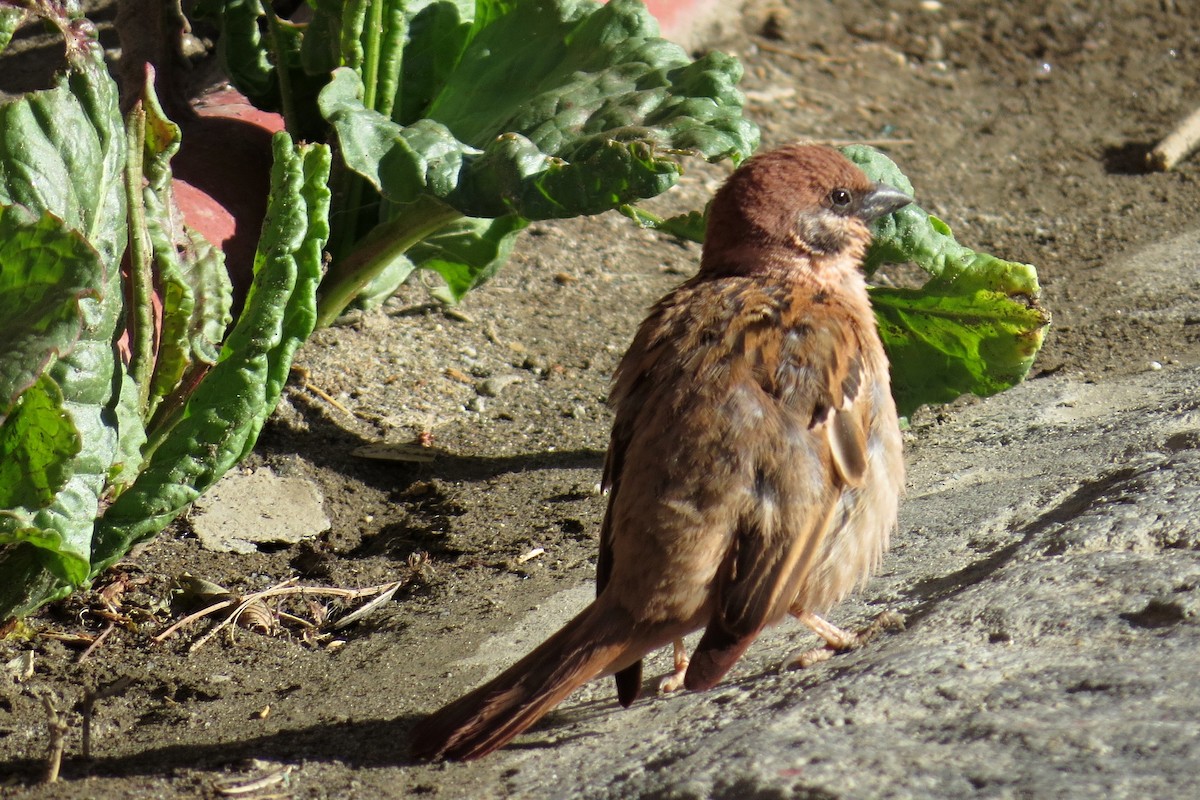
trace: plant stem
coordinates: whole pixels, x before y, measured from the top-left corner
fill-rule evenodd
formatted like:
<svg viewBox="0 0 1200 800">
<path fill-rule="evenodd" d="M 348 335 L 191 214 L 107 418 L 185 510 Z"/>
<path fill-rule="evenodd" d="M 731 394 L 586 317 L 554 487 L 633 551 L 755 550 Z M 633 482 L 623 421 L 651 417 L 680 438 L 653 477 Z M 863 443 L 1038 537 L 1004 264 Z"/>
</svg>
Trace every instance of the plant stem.
<svg viewBox="0 0 1200 800">
<path fill-rule="evenodd" d="M 364 87 L 363 103 L 368 108 L 376 110 L 376 105 L 381 54 L 381 41 L 383 18 L 385 3 L 381 0 L 376 0 L 370 4 L 365 27 L 364 60 L 360 76 Z"/>
<path fill-rule="evenodd" d="M 139 411 L 144 418 L 148 410 L 154 364 L 154 342 L 152 254 L 146 227 L 145 207 L 142 192 L 144 177 L 143 161 L 146 132 L 146 113 L 140 100 L 129 113 L 126 123 L 126 147 L 127 151 L 125 185 L 130 222 L 129 235 L 130 250 L 129 275 L 131 288 L 129 318 L 129 329 L 131 356 L 128 372 L 139 388 Z"/>
<path fill-rule="evenodd" d="M 286 131 L 295 138 L 299 136 L 297 125 L 297 116 L 289 72 L 286 66 L 282 39 L 280 35 L 278 18 L 270 2 L 263 2 L 262 6 L 267 19 L 272 49 L 275 59 L 275 70 L 279 86 L 283 116 Z"/>
<path fill-rule="evenodd" d="M 398 217 L 377 227 L 346 257 L 333 264 L 323 280 L 317 307 L 317 327 L 325 327 L 333 323 L 367 284 L 377 276 L 395 259 L 403 255 L 410 247 L 464 215 L 432 197 L 423 197 L 406 207 Z"/>
</svg>

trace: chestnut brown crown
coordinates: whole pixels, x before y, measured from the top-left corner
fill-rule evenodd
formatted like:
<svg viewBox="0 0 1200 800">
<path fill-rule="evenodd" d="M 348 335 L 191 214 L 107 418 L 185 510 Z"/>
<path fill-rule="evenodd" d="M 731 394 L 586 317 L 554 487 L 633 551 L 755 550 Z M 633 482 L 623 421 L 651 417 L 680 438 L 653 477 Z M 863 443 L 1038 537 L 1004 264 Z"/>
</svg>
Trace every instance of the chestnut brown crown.
<svg viewBox="0 0 1200 800">
<path fill-rule="evenodd" d="M 724 272 L 737 262 L 745 263 L 746 250 L 788 252 L 816 259 L 844 254 L 860 258 L 871 238 L 867 223 L 913 202 L 910 196 L 884 184 L 871 182 L 862 171 L 839 152 L 823 145 L 793 144 L 754 156 L 733 173 L 717 193 L 709 210 L 702 270 Z"/>
</svg>

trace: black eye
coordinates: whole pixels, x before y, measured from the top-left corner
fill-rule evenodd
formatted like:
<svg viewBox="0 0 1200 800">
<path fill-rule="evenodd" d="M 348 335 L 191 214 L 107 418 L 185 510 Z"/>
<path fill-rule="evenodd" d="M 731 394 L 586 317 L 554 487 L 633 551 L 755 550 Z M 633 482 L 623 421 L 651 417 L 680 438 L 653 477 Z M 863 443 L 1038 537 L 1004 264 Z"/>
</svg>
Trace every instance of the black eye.
<svg viewBox="0 0 1200 800">
<path fill-rule="evenodd" d="M 852 194 L 847 190 L 843 188 L 836 188 L 830 192 L 828 197 L 831 205 L 837 208 L 843 208 L 849 206 L 853 199 Z"/>
</svg>

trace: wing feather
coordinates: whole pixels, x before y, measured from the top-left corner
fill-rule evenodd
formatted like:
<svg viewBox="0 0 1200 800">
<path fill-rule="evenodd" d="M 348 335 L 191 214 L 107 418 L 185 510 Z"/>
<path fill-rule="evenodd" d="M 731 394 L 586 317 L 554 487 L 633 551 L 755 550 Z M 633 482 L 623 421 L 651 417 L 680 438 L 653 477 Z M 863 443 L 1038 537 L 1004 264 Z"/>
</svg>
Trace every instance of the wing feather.
<svg viewBox="0 0 1200 800">
<path fill-rule="evenodd" d="M 839 499 L 846 488 L 861 485 L 867 465 L 867 404 L 860 395 L 864 382 L 860 343 L 854 331 L 791 294 L 780 294 L 775 312 L 759 314 L 754 329 L 745 331 L 744 366 L 757 380 L 764 417 L 776 419 L 779 430 L 754 453 L 753 480 L 734 541 L 720 574 L 714 611 L 690 664 L 685 683 L 689 689 L 704 689 L 716 684 L 763 628 L 784 615 L 812 570 L 834 528 L 845 518 L 838 513 Z"/>
</svg>

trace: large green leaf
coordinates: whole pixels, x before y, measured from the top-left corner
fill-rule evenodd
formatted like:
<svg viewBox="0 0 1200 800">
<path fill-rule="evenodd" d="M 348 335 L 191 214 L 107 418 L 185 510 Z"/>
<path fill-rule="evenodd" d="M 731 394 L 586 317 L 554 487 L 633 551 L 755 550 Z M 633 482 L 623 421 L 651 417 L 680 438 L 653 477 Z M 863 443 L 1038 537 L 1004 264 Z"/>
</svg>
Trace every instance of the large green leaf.
<svg viewBox="0 0 1200 800">
<path fill-rule="evenodd" d="M 294 145 L 285 133 L 276 134 L 268 211 L 255 262 L 255 279 L 243 311 L 225 342 L 219 360 L 181 406 L 176 418 L 156 432 L 148 445 L 148 461 L 135 482 L 108 508 L 98 524 L 92 559 L 93 575 L 124 554 L 130 546 L 156 533 L 251 450 L 263 423 L 276 405 L 296 348 L 312 331 L 315 321 L 315 292 L 320 273 L 322 248 L 327 237 L 329 150 L 321 145 Z"/>
<path fill-rule="evenodd" d="M 67 591 L 87 578 L 92 532 L 106 480 L 120 455 L 114 421 L 122 376 L 115 345 L 123 313 L 119 260 L 125 244 L 126 232 L 123 188 L 124 139 L 115 83 L 108 76 L 99 44 L 66 18 L 65 6 L 46 4 L 36 11 L 52 14 L 59 29 L 72 31 L 65 44 L 68 67 L 50 90 L 31 93 L 0 104 L 0 205 L 19 204 L 38 216 L 52 215 L 89 244 L 95 254 L 78 303 L 81 326 L 72 348 L 51 361 L 43 376 L 62 394 L 60 407 L 82 445 L 76 454 L 57 468 L 52 487 L 65 477 L 50 502 L 36 509 L 10 509 L 16 515 L 3 518 L 7 543 L 0 552 L 0 576 L 5 587 L 0 600 L 0 618 L 22 613 Z"/>
<path fill-rule="evenodd" d="M 947 402 L 966 392 L 986 397 L 1019 383 L 1028 372 L 1041 345 L 1050 316 L 1038 303 L 1040 292 L 1035 267 L 976 252 L 956 242 L 947 224 L 913 204 L 875 222 L 875 240 L 865 262 L 869 273 L 882 263 L 914 262 L 933 276 L 919 289 L 873 288 L 871 297 L 892 368 L 893 391 L 901 414 L 906 416 L 922 404 Z M 871 147 L 853 146 L 842 150 L 872 178 L 912 193 L 912 185 L 889 158 Z"/>
<path fill-rule="evenodd" d="M 908 415 L 924 403 L 946 403 L 967 392 L 986 397 L 1011 387 L 1025 378 L 1040 347 L 1049 315 L 1034 302 L 984 290 L 963 291 L 954 286 L 928 285 L 923 289 L 913 290 L 873 287 L 871 297 L 880 332 L 892 366 L 892 390 L 901 414 Z"/>
<path fill-rule="evenodd" d="M 120 187 L 124 154 L 115 83 L 108 77 L 98 42 L 80 35 L 67 41 L 68 69 L 57 78 L 55 88 L 0 102 L 0 204 L 19 204 L 39 215 L 47 211 L 61 218 L 68 228 L 78 231 L 99 252 L 104 265 L 116 265 L 125 245 L 124 197 Z"/>
<path fill-rule="evenodd" d="M 674 184 L 681 170 L 680 157 L 684 151 L 710 159 L 743 159 L 757 146 L 757 128 L 741 117 L 742 98 L 735 86 L 742 72 L 737 60 L 715 52 L 693 63 L 680 47 L 657 37 L 657 25 L 638 0 L 616 0 L 602 7 L 587 0 L 531 0 L 519 3 L 481 1 L 461 54 L 449 72 L 430 71 L 445 81 L 440 87 L 424 86 L 433 97 L 421 118 L 403 126 L 366 107 L 362 79 L 352 70 L 340 69 L 320 96 L 321 111 L 335 127 L 346 163 L 394 202 L 405 203 L 430 193 L 468 217 L 498 217 L 513 213 L 533 220 L 599 213 L 635 199 L 657 195 Z M 446 24 L 447 37 L 464 38 L 458 27 Z"/>
<path fill-rule="evenodd" d="M 399 94 L 392 112 L 392 118 L 402 124 L 409 124 L 426 115 L 426 110 L 445 85 L 456 66 L 463 49 L 476 28 L 471 25 L 476 13 L 474 0 L 416 0 L 405 3 L 406 25 L 400 80 Z"/>
</svg>

